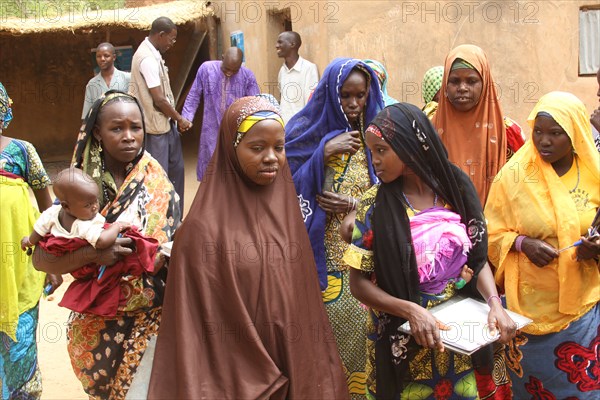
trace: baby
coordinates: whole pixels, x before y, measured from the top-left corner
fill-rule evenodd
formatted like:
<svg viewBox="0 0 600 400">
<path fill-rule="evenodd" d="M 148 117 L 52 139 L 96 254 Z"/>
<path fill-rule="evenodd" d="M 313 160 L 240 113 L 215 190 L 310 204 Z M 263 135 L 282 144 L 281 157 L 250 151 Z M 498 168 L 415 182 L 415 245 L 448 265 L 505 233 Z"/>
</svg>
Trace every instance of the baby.
<svg viewBox="0 0 600 400">
<path fill-rule="evenodd" d="M 30 251 L 29 248 L 36 245 L 48 234 L 57 237 L 69 239 L 79 238 L 85 240 L 97 249 L 105 249 L 114 244 L 120 232 L 129 228 L 130 224 L 119 222 L 115 223 L 104 229 L 105 218 L 98 213 L 99 207 L 98 197 L 99 193 L 98 187 L 92 178 L 79 169 L 69 168 L 59 172 L 53 186 L 54 193 L 60 201 L 60 205 L 53 205 L 43 212 L 34 225 L 33 231 L 28 237 L 24 237 L 21 242 L 22 249 Z"/>
</svg>

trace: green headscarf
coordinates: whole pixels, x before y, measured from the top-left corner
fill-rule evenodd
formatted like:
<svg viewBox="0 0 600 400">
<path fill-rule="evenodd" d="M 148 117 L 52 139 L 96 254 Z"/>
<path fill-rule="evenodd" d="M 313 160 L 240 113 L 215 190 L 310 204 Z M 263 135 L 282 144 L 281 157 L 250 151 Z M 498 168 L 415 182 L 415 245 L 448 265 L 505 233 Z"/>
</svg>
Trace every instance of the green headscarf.
<svg viewBox="0 0 600 400">
<path fill-rule="evenodd" d="M 442 83 L 444 67 L 442 66 L 437 66 L 429 69 L 425 74 L 423 78 L 422 85 L 422 96 L 425 103 L 426 104 L 430 103 L 433 99 L 438 91 L 440 90 Z"/>
</svg>

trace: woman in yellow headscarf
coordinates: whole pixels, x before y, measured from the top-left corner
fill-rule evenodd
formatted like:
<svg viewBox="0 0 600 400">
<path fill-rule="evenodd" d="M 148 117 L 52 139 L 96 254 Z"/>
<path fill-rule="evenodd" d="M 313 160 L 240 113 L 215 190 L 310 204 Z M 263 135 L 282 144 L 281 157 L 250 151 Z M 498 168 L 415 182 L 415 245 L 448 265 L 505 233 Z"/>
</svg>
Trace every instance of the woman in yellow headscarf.
<svg viewBox="0 0 600 400">
<path fill-rule="evenodd" d="M 597 398 L 599 389 L 597 349 L 600 339 L 600 275 L 599 271 L 600 239 L 582 239 L 581 245 L 568 248 L 586 234 L 600 205 L 600 156 L 594 146 L 587 112 L 582 102 L 571 93 L 553 92 L 542 97 L 529 116 L 528 122 L 532 130 L 532 137 L 501 170 L 491 188 L 485 210 L 489 232 L 489 257 L 496 269 L 496 283 L 505 289 L 508 308 L 533 319 L 533 323 L 525 328 L 508 355 L 515 398 L 563 398 L 574 396 L 580 399 Z"/>
</svg>

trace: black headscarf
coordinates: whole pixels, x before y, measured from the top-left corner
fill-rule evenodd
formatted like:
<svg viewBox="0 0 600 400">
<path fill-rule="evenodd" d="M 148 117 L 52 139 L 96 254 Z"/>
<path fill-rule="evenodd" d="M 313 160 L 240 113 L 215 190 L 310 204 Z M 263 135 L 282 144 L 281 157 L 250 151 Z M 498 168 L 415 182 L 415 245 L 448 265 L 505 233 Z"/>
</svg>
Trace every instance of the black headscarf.
<svg viewBox="0 0 600 400">
<path fill-rule="evenodd" d="M 468 176 L 449 161 L 447 152 L 430 121 L 417 107 L 406 103 L 399 103 L 387 107 L 378 114 L 371 124 L 378 128 L 384 139 L 407 166 L 461 217 L 461 222 L 466 226 L 473 246 L 468 255 L 467 265 L 476 273 L 470 284 L 475 287 L 477 274 L 487 262 L 487 232 L 481 204 L 476 190 Z M 377 194 L 373 218 L 374 235 L 373 244 L 375 268 L 378 286 L 392 296 L 419 304 L 419 280 L 416 258 L 413 249 L 409 218 L 406 212 L 408 205 L 403 198 L 403 179 L 400 177 L 393 182 L 381 184 Z M 377 396 L 381 398 L 397 398 L 402 389 L 401 383 L 408 367 L 406 361 L 396 365 L 392 360 L 391 336 L 398 334 L 397 328 L 406 321 L 401 318 L 389 315 L 390 322 L 385 324 L 383 333 L 376 343 Z M 409 351 L 417 351 L 413 338 Z"/>
</svg>

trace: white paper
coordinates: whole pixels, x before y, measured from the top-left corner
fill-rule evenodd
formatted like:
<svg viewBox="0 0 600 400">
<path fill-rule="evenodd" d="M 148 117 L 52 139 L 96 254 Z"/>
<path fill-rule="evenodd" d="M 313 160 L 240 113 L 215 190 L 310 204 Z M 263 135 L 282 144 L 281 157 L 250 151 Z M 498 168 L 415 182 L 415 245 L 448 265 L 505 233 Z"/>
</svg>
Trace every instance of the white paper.
<svg viewBox="0 0 600 400">
<path fill-rule="evenodd" d="M 488 314 L 490 309 L 488 305 L 479 301 L 469 298 L 465 298 L 458 301 L 444 303 L 429 310 L 435 317 L 451 329 L 447 331 L 440 331 L 440 336 L 445 346 L 450 350 L 469 355 L 485 345 L 496 341 L 499 337 L 499 333 L 492 334 L 489 329 L 487 322 Z M 532 320 L 514 312 L 506 310 L 508 314 L 516 324 L 519 329 L 532 322 Z M 406 333 L 410 334 L 410 324 L 407 322 L 400 326 L 400 330 Z"/>
</svg>

